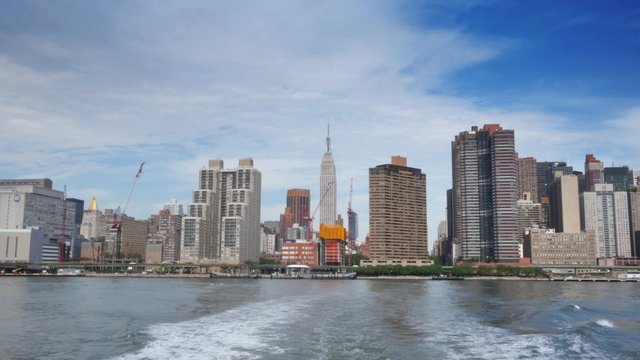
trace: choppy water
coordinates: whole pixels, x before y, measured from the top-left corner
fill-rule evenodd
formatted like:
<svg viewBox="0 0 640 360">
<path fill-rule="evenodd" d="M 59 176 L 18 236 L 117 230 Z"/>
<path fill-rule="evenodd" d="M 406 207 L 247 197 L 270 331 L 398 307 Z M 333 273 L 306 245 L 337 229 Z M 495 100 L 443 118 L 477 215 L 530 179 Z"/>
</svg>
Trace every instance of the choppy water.
<svg viewBox="0 0 640 360">
<path fill-rule="evenodd" d="M 588 359 L 640 359 L 640 284 L 610 283 L 569 283 L 522 281 L 480 281 L 362 280 L 352 281 L 272 280 L 47 278 L 0 278 L 0 359 L 470 359 L 524 359 L 533 358 Z"/>
</svg>

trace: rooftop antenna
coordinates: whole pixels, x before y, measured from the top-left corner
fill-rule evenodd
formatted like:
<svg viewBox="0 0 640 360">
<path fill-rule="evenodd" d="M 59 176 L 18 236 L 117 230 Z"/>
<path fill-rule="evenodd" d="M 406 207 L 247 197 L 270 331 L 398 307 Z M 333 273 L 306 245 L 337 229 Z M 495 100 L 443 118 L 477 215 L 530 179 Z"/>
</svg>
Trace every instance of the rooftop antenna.
<svg viewBox="0 0 640 360">
<path fill-rule="evenodd" d="M 327 151 L 325 152 L 330 153 L 331 153 L 330 144 L 330 125 L 328 120 L 327 122 L 327 137 L 326 139 Z"/>
</svg>

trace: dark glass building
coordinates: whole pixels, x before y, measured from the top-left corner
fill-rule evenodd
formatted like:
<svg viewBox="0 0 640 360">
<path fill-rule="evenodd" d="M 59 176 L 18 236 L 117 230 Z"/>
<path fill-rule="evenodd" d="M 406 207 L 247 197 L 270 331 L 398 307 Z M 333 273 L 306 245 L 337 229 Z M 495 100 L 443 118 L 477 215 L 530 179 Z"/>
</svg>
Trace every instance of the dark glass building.
<svg viewBox="0 0 640 360">
<path fill-rule="evenodd" d="M 604 167 L 604 182 L 608 184 L 614 184 L 614 191 L 627 191 L 632 183 L 632 172 L 630 171 L 628 166 L 623 166 L 619 167 Z"/>
<path fill-rule="evenodd" d="M 476 259 L 482 261 L 519 262 L 517 205 L 518 195 L 517 169 L 514 130 L 504 129 L 499 124 L 489 124 L 480 129 L 474 125 L 471 131 L 460 132 L 452 143 L 453 221 L 453 243 L 459 245 L 460 253 L 454 255 L 463 259 Z"/>
</svg>

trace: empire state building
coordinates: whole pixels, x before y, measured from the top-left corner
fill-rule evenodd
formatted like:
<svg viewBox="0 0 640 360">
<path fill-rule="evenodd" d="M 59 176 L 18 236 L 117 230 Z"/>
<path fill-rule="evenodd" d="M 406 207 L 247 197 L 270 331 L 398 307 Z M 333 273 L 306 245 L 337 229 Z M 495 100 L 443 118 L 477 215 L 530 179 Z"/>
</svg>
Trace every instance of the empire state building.
<svg viewBox="0 0 640 360">
<path fill-rule="evenodd" d="M 331 151 L 331 142 L 329 134 L 329 124 L 327 127 L 326 151 L 322 159 L 320 177 L 320 184 L 319 201 L 321 201 L 319 212 L 319 224 L 334 225 L 337 217 L 337 197 L 336 170 L 333 157 Z"/>
</svg>

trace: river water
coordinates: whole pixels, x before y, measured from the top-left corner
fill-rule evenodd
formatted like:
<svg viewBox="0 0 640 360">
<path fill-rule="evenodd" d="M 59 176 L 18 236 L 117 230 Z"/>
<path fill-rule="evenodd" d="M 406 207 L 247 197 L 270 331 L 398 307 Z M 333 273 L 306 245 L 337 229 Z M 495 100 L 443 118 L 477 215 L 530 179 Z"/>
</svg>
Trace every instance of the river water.
<svg viewBox="0 0 640 360">
<path fill-rule="evenodd" d="M 352 281 L 280 280 L 95 278 L 46 278 L 0 277 L 0 359 L 530 359 L 640 359 L 640 283 L 564 283 L 540 281 L 490 281 L 358 280 Z"/>
</svg>

